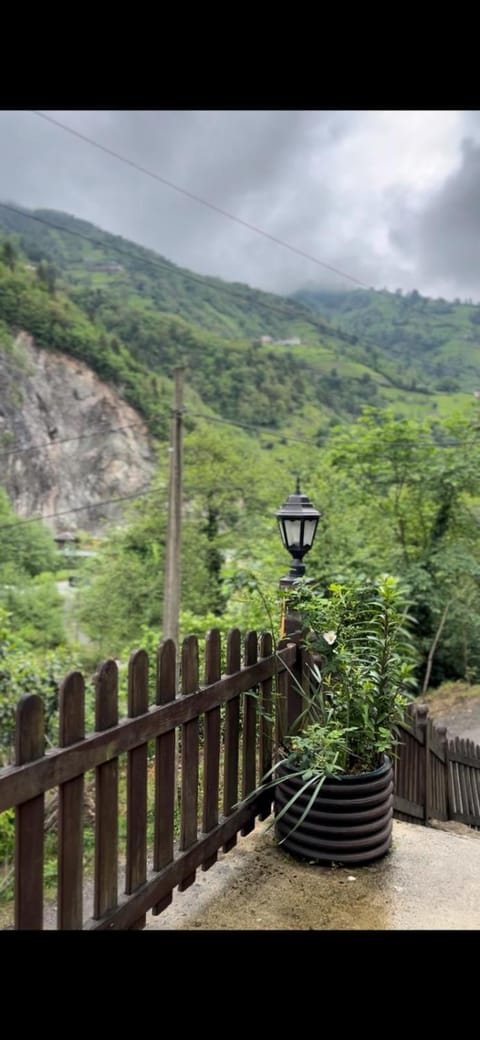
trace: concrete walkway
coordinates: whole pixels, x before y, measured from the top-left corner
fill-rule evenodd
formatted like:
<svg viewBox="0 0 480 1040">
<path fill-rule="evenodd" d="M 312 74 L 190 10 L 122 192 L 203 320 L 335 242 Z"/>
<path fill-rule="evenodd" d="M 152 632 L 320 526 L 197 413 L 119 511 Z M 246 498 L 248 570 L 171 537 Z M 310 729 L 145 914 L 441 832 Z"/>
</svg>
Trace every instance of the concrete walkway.
<svg viewBox="0 0 480 1040">
<path fill-rule="evenodd" d="M 184 894 L 175 892 L 172 905 L 158 917 L 147 914 L 147 929 L 204 930 L 357 930 L 480 929 L 480 833 L 456 823 L 426 828 L 394 820 L 393 849 L 384 859 L 367 867 L 351 868 L 317 866 L 295 860 L 277 847 L 272 830 L 265 834 L 266 824 L 260 824 L 252 834 L 238 840 L 237 848 L 224 857 L 220 852 L 218 863 L 207 873 L 198 870 L 196 883 Z"/>
</svg>

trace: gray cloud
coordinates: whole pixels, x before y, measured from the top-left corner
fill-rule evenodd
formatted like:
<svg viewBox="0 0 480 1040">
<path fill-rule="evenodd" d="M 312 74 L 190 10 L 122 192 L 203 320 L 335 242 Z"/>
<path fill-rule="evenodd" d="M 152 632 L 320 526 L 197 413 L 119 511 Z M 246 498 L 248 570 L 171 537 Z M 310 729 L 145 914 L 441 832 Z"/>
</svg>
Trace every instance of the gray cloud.
<svg viewBox="0 0 480 1040">
<path fill-rule="evenodd" d="M 475 112 L 439 114 L 330 111 L 235 112 L 165 111 L 71 112 L 49 114 L 97 141 L 273 235 L 372 285 L 411 288 L 453 295 L 471 294 L 479 257 L 480 114 Z M 347 286 L 351 284 L 161 184 L 26 111 L 0 113 L 0 198 L 29 206 L 64 210 L 154 249 L 175 262 L 198 271 L 285 292 L 307 283 Z"/>
<path fill-rule="evenodd" d="M 401 222 L 391 232 L 392 242 L 405 254 L 414 250 L 417 260 L 417 269 L 420 275 L 452 286 L 460 293 L 480 298 L 480 146 L 469 139 L 462 141 L 460 167 L 450 175 L 440 189 L 434 194 L 420 213 L 414 213 L 404 206 Z"/>
</svg>

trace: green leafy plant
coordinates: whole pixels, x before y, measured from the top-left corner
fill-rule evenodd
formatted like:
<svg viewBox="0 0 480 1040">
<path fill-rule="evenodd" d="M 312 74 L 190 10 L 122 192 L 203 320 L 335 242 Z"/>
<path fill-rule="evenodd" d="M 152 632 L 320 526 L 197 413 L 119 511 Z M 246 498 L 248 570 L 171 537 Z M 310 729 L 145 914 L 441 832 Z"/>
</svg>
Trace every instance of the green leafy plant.
<svg viewBox="0 0 480 1040">
<path fill-rule="evenodd" d="M 307 651 L 304 681 L 301 686 L 293 672 L 290 677 L 302 692 L 305 707 L 282 740 L 278 757 L 287 768 L 278 769 L 278 761 L 263 779 L 263 787 L 273 787 L 293 777 L 301 777 L 303 783 L 277 816 L 284 815 L 295 801 L 307 792 L 312 794 L 297 827 L 303 821 L 327 777 L 368 773 L 380 767 L 386 755 L 394 754 L 397 727 L 404 717 L 414 681 L 415 655 L 406 604 L 406 591 L 395 576 L 384 575 L 374 581 L 352 582 L 346 584 L 332 583 L 324 594 L 303 579 L 289 593 L 290 609 L 298 619 L 303 648 Z"/>
</svg>

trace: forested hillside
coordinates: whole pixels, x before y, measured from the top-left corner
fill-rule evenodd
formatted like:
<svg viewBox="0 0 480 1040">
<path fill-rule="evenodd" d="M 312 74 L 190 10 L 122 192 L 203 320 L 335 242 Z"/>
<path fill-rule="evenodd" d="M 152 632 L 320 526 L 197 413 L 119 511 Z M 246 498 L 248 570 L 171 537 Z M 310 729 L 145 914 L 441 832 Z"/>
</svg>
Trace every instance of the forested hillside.
<svg viewBox="0 0 480 1040">
<path fill-rule="evenodd" d="M 362 359 L 374 366 L 382 353 L 403 366 L 405 382 L 415 388 L 422 386 L 431 391 L 472 393 L 480 384 L 480 306 L 458 300 L 432 299 L 421 296 L 416 290 L 405 293 L 398 289 L 396 293 L 357 290 L 352 292 L 331 292 L 316 289 L 297 292 L 292 299 L 306 304 L 327 320 L 333 320 L 357 338 Z"/>
<path fill-rule="evenodd" d="M 9 323 L 22 321 L 39 342 L 81 356 L 103 376 L 123 387 L 126 399 L 152 421 L 152 431 L 164 435 L 165 389 L 157 380 L 170 375 L 172 366 L 182 358 L 188 365 L 188 383 L 206 405 L 225 418 L 275 429 L 294 422 L 298 429 L 311 428 L 321 441 L 332 422 L 357 417 L 365 405 L 394 405 L 399 412 L 415 415 L 449 412 L 458 402 L 453 395 L 455 390 L 469 392 L 465 379 L 461 386 L 431 381 L 427 371 L 417 371 L 383 339 L 383 329 L 377 329 L 379 343 L 363 342 L 358 329 L 338 320 L 331 307 L 326 321 L 303 303 L 189 272 L 150 251 L 65 214 L 48 211 L 14 212 L 0 205 L 0 230 L 13 253 L 13 263 L 3 271 L 0 301 L 0 318 Z"/>
</svg>

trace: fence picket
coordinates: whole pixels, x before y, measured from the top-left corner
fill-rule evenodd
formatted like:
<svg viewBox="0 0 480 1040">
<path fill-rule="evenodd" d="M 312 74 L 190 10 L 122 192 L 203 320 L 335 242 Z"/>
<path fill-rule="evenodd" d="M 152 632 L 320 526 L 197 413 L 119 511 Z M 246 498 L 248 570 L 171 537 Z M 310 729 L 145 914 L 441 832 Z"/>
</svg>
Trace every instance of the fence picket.
<svg viewBox="0 0 480 1040">
<path fill-rule="evenodd" d="M 466 816 L 469 812 L 469 801 L 467 783 L 467 767 L 462 763 L 458 763 L 461 798 L 461 813 Z M 466 756 L 465 741 L 459 738 L 458 741 L 458 749 L 461 755 Z"/>
<path fill-rule="evenodd" d="M 219 771 L 220 759 L 220 707 L 212 708 L 205 715 L 204 774 L 204 796 L 202 828 L 206 834 L 218 824 Z M 220 679 L 221 671 L 221 646 L 220 633 L 218 629 L 211 629 L 207 635 L 205 653 L 205 684 L 209 685 Z M 201 865 L 204 871 L 208 870 L 217 860 L 216 852 Z"/>
<path fill-rule="evenodd" d="M 243 757 L 242 780 L 242 798 L 244 799 L 256 788 L 256 720 L 257 714 L 256 689 L 244 694 L 243 709 L 243 740 L 242 745 Z M 245 643 L 245 666 L 256 664 L 258 643 L 256 631 L 249 631 L 246 636 Z M 241 834 L 245 836 L 252 831 L 255 825 L 255 817 L 252 813 L 252 817 L 242 829 Z"/>
<path fill-rule="evenodd" d="M 261 710 L 259 728 L 259 748 L 260 762 L 259 766 L 260 780 L 271 770 L 273 750 L 273 723 L 272 716 L 273 708 L 272 697 L 273 677 L 271 676 L 261 683 L 260 687 L 261 691 L 260 698 Z M 272 637 L 270 633 L 265 633 L 261 635 L 260 646 L 260 658 L 269 657 L 272 652 Z M 267 791 L 262 799 L 262 808 L 259 816 L 262 821 L 270 815 L 272 799 L 271 791 Z"/>
<path fill-rule="evenodd" d="M 190 848 L 197 839 L 198 789 L 199 765 L 199 722 L 198 717 L 182 726 L 181 779 L 181 817 L 179 846 L 182 851 Z M 192 693 L 198 689 L 198 644 L 195 636 L 189 636 L 183 641 L 182 652 L 182 696 Z M 195 880 L 195 871 L 180 882 L 179 891 L 184 892 Z"/>
<path fill-rule="evenodd" d="M 456 814 L 462 811 L 462 804 L 459 777 L 459 765 L 456 761 L 451 761 L 452 788 L 454 796 L 454 813 Z M 451 755 L 454 755 L 459 750 L 457 737 L 449 742 L 449 750 Z"/>
<path fill-rule="evenodd" d="M 478 818 L 480 827 L 480 771 L 477 767 L 472 770 L 472 783 L 473 793 L 474 811 Z M 480 756 L 480 748 L 475 746 L 476 745 L 471 741 L 471 755 L 474 760 Z"/>
<path fill-rule="evenodd" d="M 175 730 L 172 730 L 158 737 L 155 742 L 155 790 L 153 867 L 157 873 L 169 865 L 174 859 L 174 825 L 177 775 L 176 777 Z M 172 638 L 162 641 L 157 653 L 156 698 L 156 705 L 168 704 L 176 700 L 176 647 Z M 159 914 L 172 902 L 172 890 L 153 905 L 151 913 L 155 916 Z"/>
<path fill-rule="evenodd" d="M 118 891 L 118 759 L 114 758 L 97 767 L 95 775 L 96 804 L 95 817 L 95 871 L 94 894 L 94 918 L 99 919 L 105 913 L 117 905 Z M 106 660 L 95 677 L 95 727 L 97 732 L 114 727 L 118 724 L 118 669 L 114 660 Z"/>
<path fill-rule="evenodd" d="M 439 819 L 448 820 L 449 790 L 447 732 L 446 727 L 438 725 L 436 729 L 443 759 L 443 763 L 439 765 L 438 773 L 439 777 L 439 801 L 438 806 L 440 814 Z"/>
<path fill-rule="evenodd" d="M 225 711 L 224 760 L 224 815 L 229 817 L 238 799 L 239 740 L 240 736 L 240 696 L 236 696 L 227 703 Z M 226 669 L 227 675 L 232 675 L 239 671 L 241 662 L 241 637 L 239 629 L 232 629 L 227 635 L 227 654 Z M 229 851 L 238 843 L 236 834 L 225 842 L 223 848 L 224 854 Z"/>
<path fill-rule="evenodd" d="M 126 853 L 126 872 L 125 893 L 130 894 L 146 881 L 147 822 L 148 745 L 145 743 L 127 753 L 127 830 Z M 148 656 L 144 649 L 132 652 L 129 660 L 128 681 L 128 717 L 133 718 L 148 712 Z M 144 914 L 130 927 L 134 930 L 143 929 L 146 921 Z"/>
<path fill-rule="evenodd" d="M 464 766 L 465 782 L 468 805 L 468 809 L 465 811 L 470 815 L 474 815 L 475 811 L 473 790 L 472 777 L 473 769 L 469 766 Z M 471 743 L 467 738 L 462 742 L 463 744 L 464 752 L 466 756 L 471 757 Z"/>
<path fill-rule="evenodd" d="M 41 930 L 43 926 L 43 856 L 44 834 L 44 795 L 40 794 L 17 806 L 15 814 L 15 929 L 20 930 Z M 37 760 L 44 755 L 44 714 L 42 700 L 36 695 L 26 695 L 21 698 L 17 706 L 16 723 L 15 763 L 19 765 Z"/>
<path fill-rule="evenodd" d="M 59 806 L 58 855 L 59 863 L 57 924 L 59 930 L 74 930 L 82 928 L 83 918 L 83 826 L 84 804 L 84 776 L 81 775 L 59 786 Z M 59 696 L 59 746 L 66 747 L 83 740 L 85 735 L 85 693 L 83 676 L 78 672 L 70 672 L 61 685 Z"/>
</svg>

